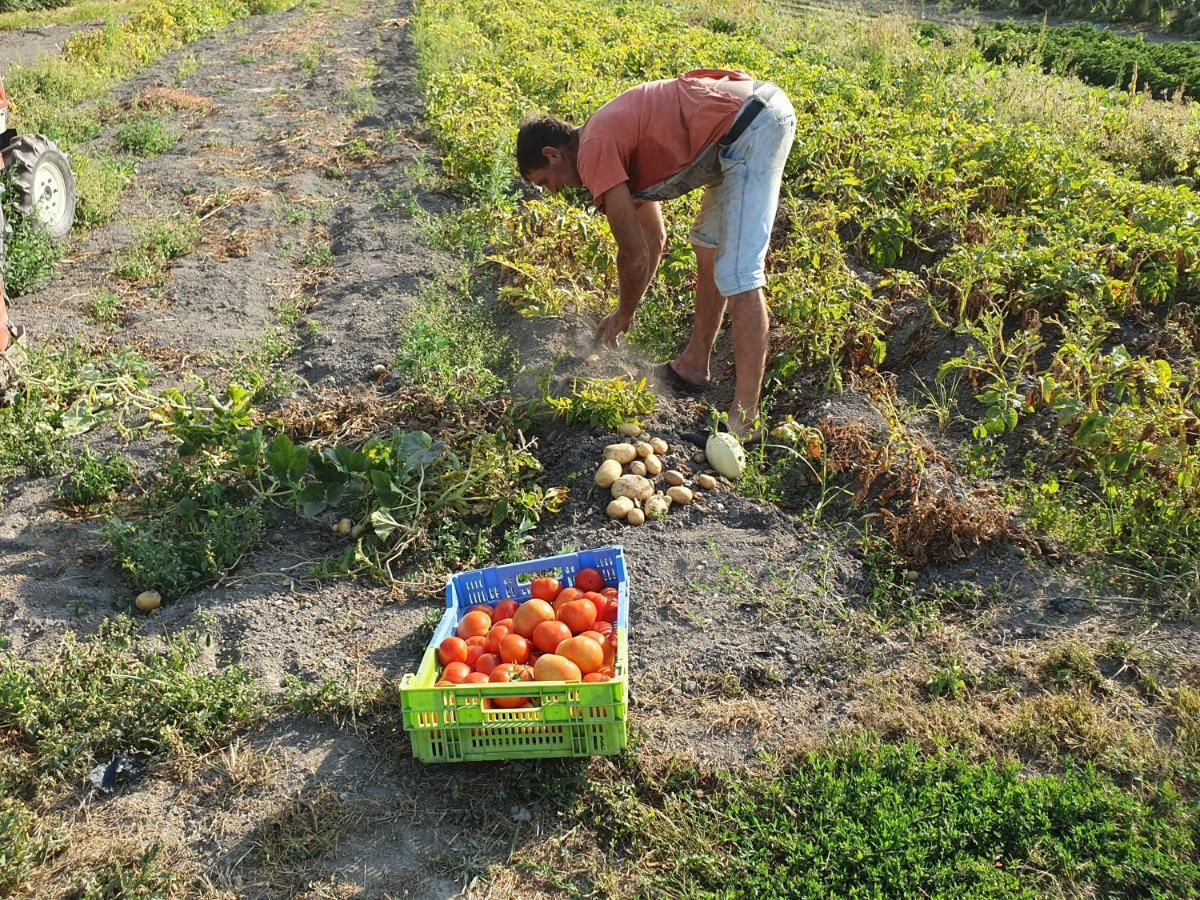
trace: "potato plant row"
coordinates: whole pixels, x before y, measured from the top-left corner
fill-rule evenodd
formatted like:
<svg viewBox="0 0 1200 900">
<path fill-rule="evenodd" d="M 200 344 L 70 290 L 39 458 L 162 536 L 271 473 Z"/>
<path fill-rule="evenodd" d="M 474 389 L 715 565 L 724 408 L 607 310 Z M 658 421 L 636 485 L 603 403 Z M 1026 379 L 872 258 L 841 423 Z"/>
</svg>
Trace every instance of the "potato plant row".
<svg viewBox="0 0 1200 900">
<path fill-rule="evenodd" d="M 429 118 L 450 175 L 480 184 L 507 169 L 516 126 L 527 113 L 544 109 L 576 122 L 631 84 L 703 66 L 737 67 L 780 84 L 794 101 L 801 123 L 784 182 L 785 235 L 772 256 L 771 312 L 785 334 L 768 383 L 776 402 L 785 403 L 801 372 L 818 368 L 836 383 L 845 369 L 871 369 L 888 358 L 889 304 L 921 301 L 941 328 L 957 332 L 965 350 L 938 373 L 972 412 L 976 440 L 985 446 L 1035 420 L 1049 430 L 1057 482 L 1080 482 L 1087 496 L 1115 499 L 1126 515 L 1102 540 L 1117 549 L 1174 535 L 1200 499 L 1195 359 L 1183 320 L 1151 350 L 1123 345 L 1117 321 L 1151 322 L 1184 314 L 1180 305 L 1200 293 L 1200 226 L 1195 157 L 1171 161 L 1175 184 L 1142 181 L 1046 128 L 1004 120 L 985 95 L 965 92 L 933 63 L 846 70 L 833 65 L 818 47 L 760 28 L 757 22 L 690 24 L 673 11 L 649 2 L 557 4 L 533 21 L 496 0 L 430 1 L 420 11 L 417 33 Z M 555 313 L 570 305 L 595 309 L 611 303 L 612 240 L 602 222 L 563 199 L 538 199 L 517 207 L 491 193 L 494 256 L 508 271 L 502 295 L 529 314 Z M 668 207 L 669 241 L 663 279 L 675 278 L 669 261 L 684 255 L 693 197 Z M 691 282 L 678 278 L 675 302 L 685 309 Z M 865 268 L 880 276 L 873 290 L 857 274 Z"/>
</svg>

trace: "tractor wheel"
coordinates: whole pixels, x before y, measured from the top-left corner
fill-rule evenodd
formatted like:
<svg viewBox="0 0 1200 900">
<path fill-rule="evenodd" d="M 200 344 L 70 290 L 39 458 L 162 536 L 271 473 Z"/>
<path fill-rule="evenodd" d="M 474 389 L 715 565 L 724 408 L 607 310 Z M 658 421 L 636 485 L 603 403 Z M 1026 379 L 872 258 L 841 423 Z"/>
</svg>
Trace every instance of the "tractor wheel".
<svg viewBox="0 0 1200 900">
<path fill-rule="evenodd" d="M 73 224 L 77 199 L 74 176 L 66 157 L 54 142 L 41 135 L 23 135 L 15 138 L 2 152 L 5 167 L 9 170 L 19 212 L 26 215 L 35 211 L 53 239 L 65 237 Z"/>
</svg>

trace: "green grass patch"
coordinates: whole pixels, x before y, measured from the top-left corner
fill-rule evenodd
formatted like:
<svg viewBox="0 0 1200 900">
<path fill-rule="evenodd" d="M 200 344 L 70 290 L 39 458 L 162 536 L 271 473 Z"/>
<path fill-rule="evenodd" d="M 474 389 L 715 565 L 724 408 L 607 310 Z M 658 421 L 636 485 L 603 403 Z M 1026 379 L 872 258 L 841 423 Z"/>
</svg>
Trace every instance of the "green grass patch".
<svg viewBox="0 0 1200 900">
<path fill-rule="evenodd" d="M 104 155 L 77 154 L 72 157 L 72 165 L 76 176 L 79 198 L 76 213 L 76 224 L 86 229 L 107 223 L 115 217 L 121 196 L 135 174 L 135 167 L 132 161 Z"/>
<path fill-rule="evenodd" d="M 392 371 L 408 384 L 423 385 L 458 402 L 491 397 L 498 393 L 503 383 L 495 372 L 507 361 L 506 341 L 494 324 L 472 299 L 469 282 L 465 276 L 425 288 L 415 311 L 400 329 L 398 350 L 392 362 Z"/>
<path fill-rule="evenodd" d="M 106 762 L 115 753 L 162 755 L 181 750 L 203 752 L 219 746 L 235 730 L 261 718 L 266 709 L 248 671 L 236 665 L 207 674 L 196 664 L 206 644 L 200 635 L 187 631 L 168 636 L 157 646 L 141 640 L 131 619 L 121 617 L 104 623 L 95 636 L 82 640 L 67 633 L 49 660 L 35 664 L 8 652 L 0 658 L 0 890 L 9 893 L 21 887 L 37 867 L 63 848 L 64 836 L 35 812 L 67 786 L 79 783 L 95 765 Z M 112 863 L 80 877 L 78 896 L 151 896 L 147 893 L 120 893 L 134 888 L 165 887 L 170 877 L 154 865 L 154 853 L 139 860 Z"/>
<path fill-rule="evenodd" d="M 161 284 L 164 279 L 164 269 L 167 263 L 185 255 L 192 250 L 198 237 L 199 229 L 194 221 L 175 224 L 163 221 L 153 223 L 143 228 L 125 254 L 123 260 L 114 271 L 115 276 L 132 283 L 147 282 Z"/>
<path fill-rule="evenodd" d="M 237 727 L 263 715 L 262 701 L 248 671 L 235 666 L 210 675 L 195 670 L 205 642 L 199 635 L 184 631 L 167 637 L 161 650 L 139 640 L 133 620 L 123 617 L 106 622 L 95 636 L 81 641 L 68 633 L 50 662 L 30 663 L 10 653 L 0 659 L 0 731 L 7 751 L 0 756 L 0 784 L 10 796 L 31 799 L 40 791 L 80 778 L 115 752 L 156 754 L 180 748 L 199 750 L 215 747 Z"/>
<path fill-rule="evenodd" d="M 124 151 L 133 155 L 143 157 L 159 155 L 173 148 L 178 142 L 181 136 L 181 130 L 176 126 L 169 125 L 160 116 L 144 115 L 133 119 L 121 126 L 116 135 L 117 144 Z"/>
<path fill-rule="evenodd" d="M 49 26 L 118 18 L 132 15 L 148 5 L 153 0 L 84 0 L 80 2 L 64 3 L 42 6 L 31 4 L 25 5 L 25 0 L 8 0 L 13 5 L 11 11 L 0 12 L 0 30 L 41 29 Z"/>
<path fill-rule="evenodd" d="M 912 747 L 859 746 L 842 751 L 809 754 L 768 777 L 735 772 L 704 775 L 683 766 L 660 771 L 632 766 L 622 777 L 596 780 L 584 816 L 597 827 L 619 859 L 635 893 L 743 897 L 924 896 L 1034 898 L 1043 892 L 1116 896 L 1192 896 L 1200 887 L 1195 808 L 1167 787 L 1148 788 L 1142 797 L 1126 793 L 1087 768 L 1052 776 L 1026 776 L 1017 765 L 976 764 L 948 752 L 925 756 Z"/>
</svg>

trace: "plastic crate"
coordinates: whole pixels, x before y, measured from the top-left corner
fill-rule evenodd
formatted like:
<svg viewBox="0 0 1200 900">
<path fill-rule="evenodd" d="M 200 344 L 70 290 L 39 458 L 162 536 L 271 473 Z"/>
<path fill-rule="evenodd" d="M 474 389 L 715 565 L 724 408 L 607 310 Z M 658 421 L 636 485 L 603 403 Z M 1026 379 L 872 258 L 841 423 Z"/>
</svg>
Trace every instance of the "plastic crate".
<svg viewBox="0 0 1200 900">
<path fill-rule="evenodd" d="M 400 688 L 404 725 L 409 735 L 414 757 L 428 763 L 552 757 L 579 757 L 616 754 L 627 743 L 628 645 L 629 590 L 622 548 L 611 546 L 467 572 L 451 577 L 446 588 L 446 609 L 425 652 L 417 672 L 403 677 Z M 522 602 L 530 598 L 530 582 L 540 576 L 556 577 L 566 586 L 573 585 L 576 571 L 590 566 L 602 572 L 606 586 L 615 586 L 619 593 L 615 677 L 604 683 L 534 682 L 434 687 L 439 668 L 436 650 L 442 640 L 454 633 L 461 618 L 475 603 L 493 604 L 506 597 Z M 533 697 L 535 706 L 518 709 L 486 709 L 483 700 L 504 695 Z"/>
</svg>

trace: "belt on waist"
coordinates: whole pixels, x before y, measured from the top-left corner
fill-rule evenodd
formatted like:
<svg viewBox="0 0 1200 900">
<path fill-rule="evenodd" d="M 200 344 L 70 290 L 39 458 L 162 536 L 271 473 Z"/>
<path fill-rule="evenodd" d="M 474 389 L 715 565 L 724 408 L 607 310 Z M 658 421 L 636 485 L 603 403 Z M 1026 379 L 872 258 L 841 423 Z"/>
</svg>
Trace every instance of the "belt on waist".
<svg viewBox="0 0 1200 900">
<path fill-rule="evenodd" d="M 751 96 L 739 112 L 728 132 L 718 140 L 719 146 L 727 147 L 741 136 L 761 110 L 765 108 L 765 103 L 758 96 Z"/>
</svg>

